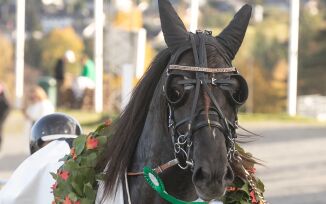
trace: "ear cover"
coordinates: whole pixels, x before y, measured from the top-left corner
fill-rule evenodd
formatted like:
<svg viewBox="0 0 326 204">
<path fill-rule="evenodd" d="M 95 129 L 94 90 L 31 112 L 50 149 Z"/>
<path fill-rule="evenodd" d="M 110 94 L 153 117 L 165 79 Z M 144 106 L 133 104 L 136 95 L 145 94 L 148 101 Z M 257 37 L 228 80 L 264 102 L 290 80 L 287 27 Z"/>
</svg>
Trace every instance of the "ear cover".
<svg viewBox="0 0 326 204">
<path fill-rule="evenodd" d="M 221 43 L 226 50 L 229 58 L 231 60 L 233 60 L 237 52 L 241 45 L 247 29 L 251 15 L 252 8 L 250 5 L 246 4 L 236 13 L 233 19 L 225 29 L 217 36 L 216 37 L 217 41 Z"/>
<path fill-rule="evenodd" d="M 180 18 L 169 1 L 170 0 L 158 0 L 159 12 L 160 14 L 161 26 L 164 36 L 165 41 L 167 45 L 169 48 L 173 48 L 178 47 L 187 42 L 188 42 L 189 38 L 189 34 L 187 31 L 185 26 Z"/>
</svg>

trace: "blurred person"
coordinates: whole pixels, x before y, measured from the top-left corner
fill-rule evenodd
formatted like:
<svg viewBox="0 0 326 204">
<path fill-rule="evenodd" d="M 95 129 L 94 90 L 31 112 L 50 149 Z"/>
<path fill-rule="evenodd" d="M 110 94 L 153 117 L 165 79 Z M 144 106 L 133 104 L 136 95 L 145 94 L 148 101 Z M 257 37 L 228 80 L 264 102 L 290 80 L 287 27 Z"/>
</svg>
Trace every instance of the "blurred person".
<svg viewBox="0 0 326 204">
<path fill-rule="evenodd" d="M 83 65 L 82 69 L 81 76 L 86 77 L 90 79 L 95 83 L 95 66 L 93 61 L 86 55 L 85 54 L 82 58 L 82 65 Z"/>
<path fill-rule="evenodd" d="M 10 111 L 10 105 L 5 92 L 5 88 L 3 84 L 0 81 L 0 149 L 1 147 L 2 140 L 3 126 L 5 121 Z"/>
<path fill-rule="evenodd" d="M 0 192 L 0 204 L 39 204 L 50 203 L 54 200 L 53 195 L 51 192 L 51 187 L 55 182 L 49 172 L 55 172 L 64 163 L 58 161 L 67 154 L 69 154 L 73 139 L 82 134 L 82 129 L 78 121 L 69 115 L 62 113 L 54 113 L 43 117 L 34 123 L 31 131 L 30 146 L 31 154 L 14 172 L 9 180 Z"/>
<path fill-rule="evenodd" d="M 75 99 L 79 101 L 83 98 L 85 90 L 88 89 L 89 89 L 93 90 L 95 87 L 95 74 L 96 74 L 95 70 L 95 66 L 93 61 L 86 55 L 84 55 L 81 60 L 82 64 L 82 70 L 80 76 L 75 79 L 73 83 L 72 88 Z"/>
<path fill-rule="evenodd" d="M 49 114 L 54 113 L 55 109 L 53 104 L 49 101 L 48 97 L 44 90 L 39 86 L 33 86 L 29 92 L 26 103 L 23 108 L 23 113 L 26 118 L 28 121 L 29 125 L 28 129 L 30 129 L 35 122 L 36 121 L 44 116 Z"/>
<path fill-rule="evenodd" d="M 56 79 L 57 89 L 57 96 L 58 102 L 57 102 L 60 107 L 61 103 L 60 99 L 62 95 L 62 91 L 65 80 L 66 64 L 69 63 L 74 63 L 76 59 L 75 56 L 74 52 L 71 50 L 67 50 L 64 54 L 64 56 L 58 59 L 57 60 L 54 69 L 54 78 Z"/>
</svg>

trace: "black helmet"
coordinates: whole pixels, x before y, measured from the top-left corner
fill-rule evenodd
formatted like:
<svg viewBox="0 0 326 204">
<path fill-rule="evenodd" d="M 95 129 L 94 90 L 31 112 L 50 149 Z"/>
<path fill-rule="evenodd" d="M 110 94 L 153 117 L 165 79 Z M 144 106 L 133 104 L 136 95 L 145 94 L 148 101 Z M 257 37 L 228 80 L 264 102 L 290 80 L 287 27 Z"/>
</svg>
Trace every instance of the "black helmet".
<svg viewBox="0 0 326 204">
<path fill-rule="evenodd" d="M 66 114 L 62 113 L 54 113 L 45 116 L 36 121 L 32 127 L 31 131 L 30 144 L 30 150 L 31 154 L 32 154 L 44 146 L 45 143 L 48 142 L 59 139 L 63 139 L 76 138 L 77 136 L 82 134 L 82 129 L 78 121 L 72 117 Z"/>
</svg>

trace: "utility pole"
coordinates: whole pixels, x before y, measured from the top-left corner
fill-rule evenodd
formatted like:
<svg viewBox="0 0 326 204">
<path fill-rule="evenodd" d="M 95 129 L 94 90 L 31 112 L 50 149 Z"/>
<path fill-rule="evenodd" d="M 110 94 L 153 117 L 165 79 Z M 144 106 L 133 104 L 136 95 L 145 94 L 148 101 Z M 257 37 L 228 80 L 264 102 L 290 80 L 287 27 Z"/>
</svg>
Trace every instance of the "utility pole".
<svg viewBox="0 0 326 204">
<path fill-rule="evenodd" d="M 16 104 L 15 104 L 17 108 L 20 108 L 22 104 L 23 93 L 24 87 L 24 54 L 25 32 L 25 0 L 16 0 L 16 45 L 15 70 L 15 94 Z"/>
<path fill-rule="evenodd" d="M 190 31 L 194 33 L 195 33 L 198 27 L 198 23 L 199 9 L 199 0 L 191 0 L 191 12 L 190 27 Z"/>
<path fill-rule="evenodd" d="M 94 47 L 94 57 L 96 74 L 95 95 L 95 111 L 100 114 L 103 110 L 103 28 L 104 24 L 103 5 L 103 0 L 94 0 L 94 13 L 95 27 L 94 42 L 95 40 Z"/>
<path fill-rule="evenodd" d="M 300 1 L 298 0 L 290 0 L 290 26 L 289 47 L 289 60 L 288 81 L 288 106 L 287 104 L 288 113 L 291 117 L 296 115 L 297 105 L 297 84 L 298 62 L 298 51 L 299 29 L 299 25 L 300 5 Z"/>
</svg>

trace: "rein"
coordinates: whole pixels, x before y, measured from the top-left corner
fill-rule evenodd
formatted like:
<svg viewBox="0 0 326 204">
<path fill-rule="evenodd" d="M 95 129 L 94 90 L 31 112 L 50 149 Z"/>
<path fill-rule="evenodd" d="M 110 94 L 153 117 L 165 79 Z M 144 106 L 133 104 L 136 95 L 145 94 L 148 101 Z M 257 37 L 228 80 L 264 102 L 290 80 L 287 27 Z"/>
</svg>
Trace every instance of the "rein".
<svg viewBox="0 0 326 204">
<path fill-rule="evenodd" d="M 155 168 L 151 170 L 155 171 L 158 175 L 159 174 L 166 170 L 167 169 L 168 169 L 178 164 L 180 162 L 176 159 L 172 159 L 174 160 L 168 161 L 168 162 L 158 166 Z M 128 172 L 127 175 L 130 176 L 137 176 L 144 175 L 144 174 L 143 170 L 142 172 Z"/>
</svg>

